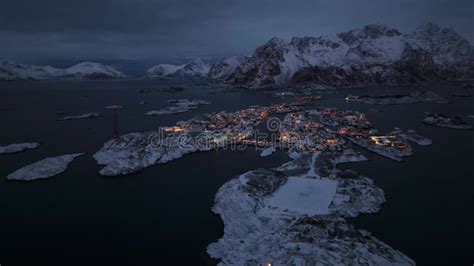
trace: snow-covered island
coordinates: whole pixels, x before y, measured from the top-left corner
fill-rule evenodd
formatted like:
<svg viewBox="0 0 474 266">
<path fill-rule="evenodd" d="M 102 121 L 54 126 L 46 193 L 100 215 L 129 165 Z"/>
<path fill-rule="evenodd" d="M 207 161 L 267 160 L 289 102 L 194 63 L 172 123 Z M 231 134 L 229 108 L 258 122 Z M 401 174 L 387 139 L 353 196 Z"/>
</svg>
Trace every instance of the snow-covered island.
<svg viewBox="0 0 474 266">
<path fill-rule="evenodd" d="M 0 154 L 8 154 L 20 152 L 31 149 L 33 149 L 37 148 L 40 144 L 41 143 L 32 142 L 34 143 L 19 143 L 11 144 L 4 146 L 0 146 Z"/>
<path fill-rule="evenodd" d="M 193 100 L 183 99 L 175 99 L 167 101 L 170 103 L 174 103 L 176 105 L 159 110 L 155 110 L 147 112 L 145 115 L 149 116 L 162 115 L 176 114 L 179 113 L 187 112 L 190 110 L 197 109 L 199 105 L 206 105 L 211 104 L 211 102 L 198 99 Z"/>
<path fill-rule="evenodd" d="M 43 66 L 20 64 L 8 61 L 0 62 L 0 80 L 39 80 L 62 79 L 117 79 L 126 77 L 123 73 L 112 67 L 100 63 L 88 62 L 83 62 L 64 69 L 60 68 L 56 68 L 49 66 Z"/>
<path fill-rule="evenodd" d="M 225 225 L 223 237 L 216 242 L 209 245 L 207 251 L 211 257 L 221 260 L 219 265 L 369 265 L 415 265 L 414 261 L 402 253 L 390 247 L 373 236 L 368 231 L 355 229 L 346 219 L 362 213 L 377 213 L 385 201 L 385 196 L 382 190 L 375 185 L 373 181 L 365 177 L 343 178 L 337 176 L 339 170 L 335 168 L 336 162 L 332 166 L 332 171 L 336 176 L 331 178 L 318 176 L 315 169 L 320 154 L 299 154 L 296 159 L 275 169 L 259 169 L 245 173 L 223 185 L 219 190 L 215 198 L 215 203 L 212 209 L 215 213 L 219 214 Z M 332 161 L 345 162 L 336 154 L 331 154 Z M 300 175 L 295 175 L 295 171 L 301 171 Z M 346 156 L 349 161 L 353 161 Z"/>
<path fill-rule="evenodd" d="M 56 119 L 60 121 L 73 120 L 82 119 L 95 118 L 100 116 L 100 114 L 96 113 L 86 113 L 84 114 L 72 116 L 65 116 L 61 118 Z"/>
<path fill-rule="evenodd" d="M 409 104 L 421 102 L 440 101 L 444 99 L 436 93 L 430 91 L 422 92 L 418 91 L 414 91 L 407 94 L 391 95 L 383 95 L 379 96 L 369 95 L 356 96 L 350 95 L 345 98 L 347 102 L 348 101 L 360 102 L 368 104 L 378 104 L 382 105 L 399 104 Z"/>
<path fill-rule="evenodd" d="M 441 127 L 445 127 L 455 129 L 472 130 L 473 126 L 464 121 L 461 117 L 457 116 L 453 117 L 448 116 L 438 113 L 426 113 L 426 115 L 423 121 L 426 124 Z"/>
<path fill-rule="evenodd" d="M 10 174 L 6 177 L 9 180 L 28 181 L 47 178 L 57 175 L 65 171 L 70 163 L 77 157 L 84 155 L 86 153 L 77 153 L 75 154 L 68 154 L 55 157 L 50 157 L 39 161 L 21 168 Z"/>
<path fill-rule="evenodd" d="M 316 84 L 334 86 L 361 86 L 379 84 L 409 84 L 422 81 L 441 80 L 473 79 L 474 75 L 474 54 L 473 49 L 469 41 L 450 28 L 444 28 L 431 23 L 419 27 L 412 33 L 402 33 L 397 29 L 381 25 L 369 25 L 333 35 L 312 37 L 295 37 L 288 41 L 278 38 L 274 38 L 256 49 L 254 53 L 249 56 L 236 59 L 230 58 L 216 65 L 210 73 L 209 77 L 222 80 L 231 85 L 255 88 L 268 86 L 307 85 L 312 85 Z"/>
</svg>

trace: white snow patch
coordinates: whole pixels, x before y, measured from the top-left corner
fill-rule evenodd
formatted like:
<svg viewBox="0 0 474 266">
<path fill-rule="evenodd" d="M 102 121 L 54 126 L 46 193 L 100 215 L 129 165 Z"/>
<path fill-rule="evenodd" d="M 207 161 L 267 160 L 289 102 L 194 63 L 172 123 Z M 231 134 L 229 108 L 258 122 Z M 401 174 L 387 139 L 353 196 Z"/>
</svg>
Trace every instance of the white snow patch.
<svg viewBox="0 0 474 266">
<path fill-rule="evenodd" d="M 329 207 L 335 195 L 338 184 L 336 180 L 325 178 L 311 179 L 313 178 L 289 177 L 287 182 L 283 185 L 270 197 L 265 200 L 265 207 L 261 209 L 259 214 L 263 216 L 270 217 L 285 215 L 310 215 L 308 216 L 330 214 Z"/>
</svg>

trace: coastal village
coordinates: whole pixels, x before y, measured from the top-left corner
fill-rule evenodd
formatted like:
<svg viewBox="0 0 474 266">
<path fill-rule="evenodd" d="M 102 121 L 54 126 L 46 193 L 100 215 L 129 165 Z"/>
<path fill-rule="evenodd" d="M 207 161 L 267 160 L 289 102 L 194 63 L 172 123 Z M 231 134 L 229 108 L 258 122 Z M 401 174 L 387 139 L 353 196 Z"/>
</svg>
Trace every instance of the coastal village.
<svg viewBox="0 0 474 266">
<path fill-rule="evenodd" d="M 233 147 L 244 148 L 248 145 L 255 146 L 262 149 L 267 149 L 265 156 L 278 149 L 300 152 L 318 153 L 331 152 L 352 152 L 347 144 L 352 143 L 380 155 L 396 161 L 401 161 L 403 157 L 409 156 L 413 154 L 409 140 L 425 146 L 431 141 L 418 135 L 413 131 L 404 132 L 398 129 L 387 134 L 381 134 L 373 127 L 364 114 L 354 111 L 331 108 L 309 110 L 305 110 L 303 106 L 307 105 L 320 98 L 310 96 L 298 97 L 295 103 L 276 104 L 266 107 L 254 106 L 234 112 L 227 112 L 223 111 L 208 114 L 188 120 L 177 122 L 175 126 L 162 128 L 163 133 L 158 144 L 168 146 L 167 149 L 174 149 L 168 145 L 176 143 L 173 139 L 182 134 L 186 134 L 196 140 L 192 150 L 208 150 L 214 148 L 224 148 Z M 266 127 L 262 127 L 262 123 L 266 123 Z"/>
</svg>

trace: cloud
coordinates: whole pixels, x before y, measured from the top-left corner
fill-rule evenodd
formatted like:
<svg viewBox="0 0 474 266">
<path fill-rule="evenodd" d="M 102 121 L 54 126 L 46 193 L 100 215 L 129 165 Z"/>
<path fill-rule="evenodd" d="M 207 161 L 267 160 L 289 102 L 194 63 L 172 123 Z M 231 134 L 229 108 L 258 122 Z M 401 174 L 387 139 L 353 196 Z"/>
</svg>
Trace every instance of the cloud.
<svg viewBox="0 0 474 266">
<path fill-rule="evenodd" d="M 0 58 L 34 60 L 75 57 L 94 58 L 148 59 L 165 60 L 194 57 L 217 57 L 234 54 L 244 54 L 249 53 L 262 43 L 274 36 L 288 38 L 295 36 L 329 34 L 347 30 L 359 26 L 372 23 L 386 24 L 397 27 L 404 31 L 409 31 L 419 24 L 430 21 L 454 28 L 472 41 L 474 37 L 472 30 L 473 20 L 473 2 L 469 0 L 450 1 L 438 0 L 376 0 L 343 1 L 339 0 L 242 0 L 238 1 L 222 0 L 87 0 L 77 1 L 47 0 L 16 0 L 3 3 L 0 12 Z"/>
</svg>

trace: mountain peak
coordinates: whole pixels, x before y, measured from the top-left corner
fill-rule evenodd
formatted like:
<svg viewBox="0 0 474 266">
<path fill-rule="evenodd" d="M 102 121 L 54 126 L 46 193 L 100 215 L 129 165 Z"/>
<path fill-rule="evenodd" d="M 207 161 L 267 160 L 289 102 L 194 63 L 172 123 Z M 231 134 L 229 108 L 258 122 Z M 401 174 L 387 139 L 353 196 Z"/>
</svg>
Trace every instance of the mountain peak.
<svg viewBox="0 0 474 266">
<path fill-rule="evenodd" d="M 117 78 L 121 78 L 126 76 L 123 73 L 113 68 L 114 67 L 107 66 L 101 63 L 93 62 L 81 62 L 66 69 L 66 73 L 73 76 L 81 78 L 92 79 L 100 79 Z"/>
<path fill-rule="evenodd" d="M 275 37 L 271 38 L 267 43 L 267 45 L 274 45 L 278 46 L 284 44 L 285 44 L 285 40 L 281 38 Z"/>
<path fill-rule="evenodd" d="M 336 36 L 341 38 L 345 43 L 352 44 L 360 40 L 375 39 L 385 36 L 389 37 L 400 36 L 401 34 L 397 29 L 388 27 L 384 25 L 370 24 L 363 27 L 354 29 L 347 32 L 341 33 Z"/>
<path fill-rule="evenodd" d="M 414 32 L 413 31 L 413 36 L 416 37 L 426 39 L 436 40 L 437 39 L 449 39 L 459 41 L 465 40 L 462 36 L 457 33 L 453 28 L 443 28 L 436 24 L 432 23 L 425 23 L 427 24 L 423 24 L 416 28 Z"/>
<path fill-rule="evenodd" d="M 188 65 L 191 64 L 205 64 L 202 60 L 201 58 L 193 58 L 188 64 Z"/>
<path fill-rule="evenodd" d="M 209 65 L 205 63 L 199 58 L 195 58 L 186 64 L 178 66 L 174 65 L 166 64 L 162 64 L 155 66 L 151 68 L 147 71 L 147 77 L 151 79 L 160 78 L 201 78 L 207 75 L 209 71 L 210 67 Z"/>
<path fill-rule="evenodd" d="M 463 78 L 470 78 L 474 72 L 472 69 L 474 56 L 469 42 L 450 28 L 442 28 L 435 24 L 429 23 L 419 27 L 415 34 L 402 34 L 396 29 L 383 25 L 371 24 L 332 36 L 328 36 L 293 38 L 289 43 L 277 38 L 273 38 L 263 45 L 256 49 L 254 54 L 234 68 L 232 74 L 223 76 L 228 76 L 227 83 L 256 87 L 292 84 L 312 83 L 339 86 L 347 86 L 388 83 L 408 83 L 426 80 L 449 80 Z M 214 73 L 213 76 L 220 76 Z"/>
<path fill-rule="evenodd" d="M 430 22 L 423 24 L 417 27 L 415 31 L 416 32 L 420 32 L 433 33 L 437 32 L 441 30 L 441 27 L 438 25 L 434 23 Z"/>
</svg>

